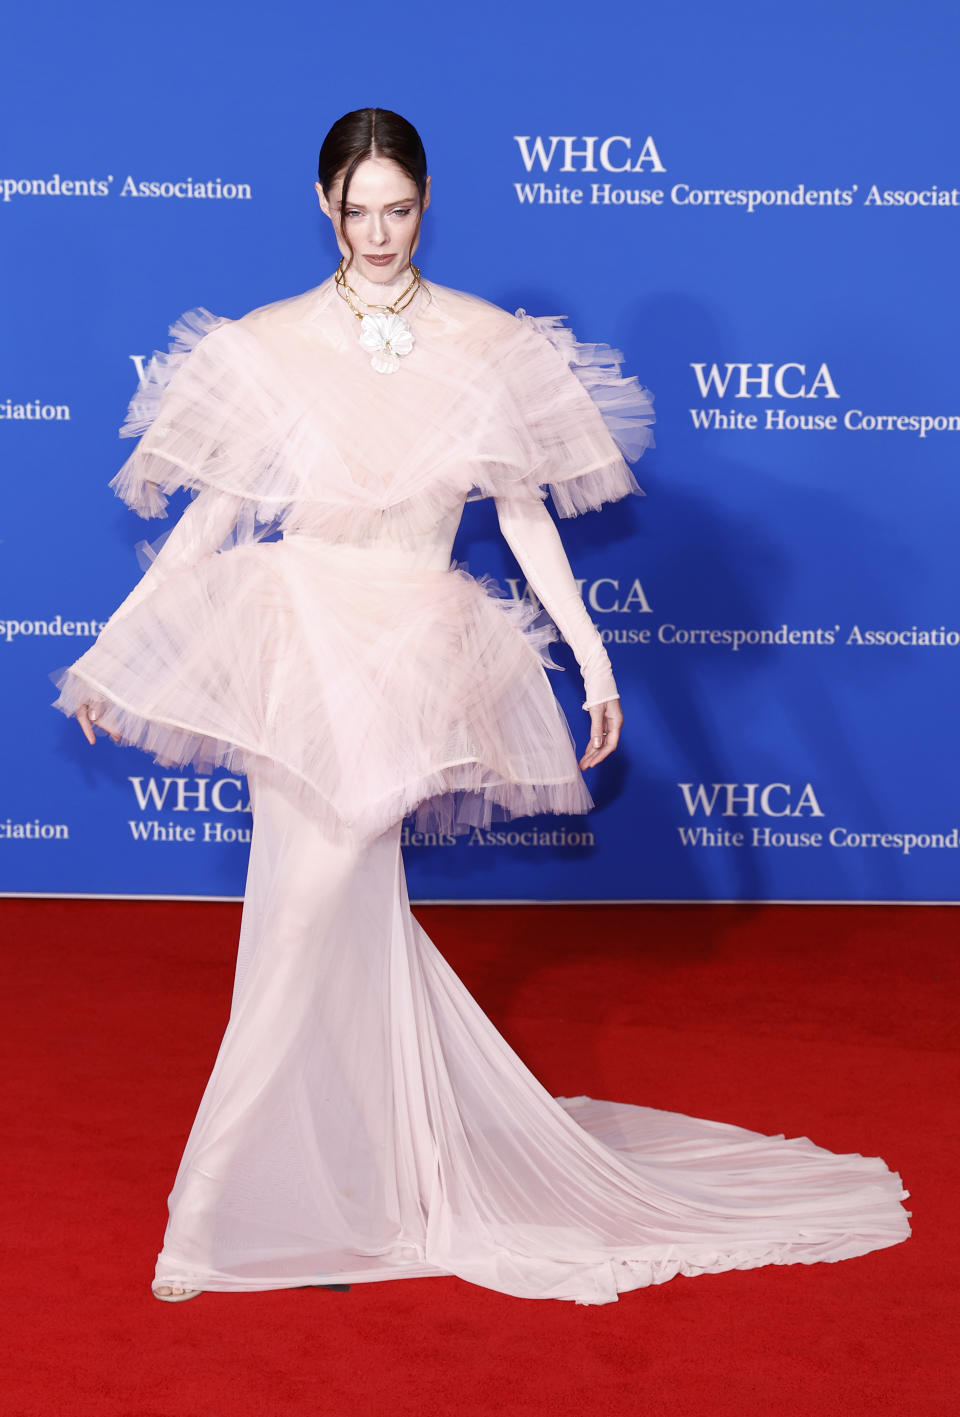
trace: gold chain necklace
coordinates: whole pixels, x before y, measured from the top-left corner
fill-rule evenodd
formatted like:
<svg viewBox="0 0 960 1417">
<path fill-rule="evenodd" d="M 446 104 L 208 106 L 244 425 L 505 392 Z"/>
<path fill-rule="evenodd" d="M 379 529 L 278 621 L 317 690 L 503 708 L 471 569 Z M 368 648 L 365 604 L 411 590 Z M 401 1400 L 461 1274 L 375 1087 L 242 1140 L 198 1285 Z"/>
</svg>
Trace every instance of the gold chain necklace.
<svg viewBox="0 0 960 1417">
<path fill-rule="evenodd" d="M 411 303 L 421 283 L 421 269 L 411 263 L 410 268 L 414 276 L 409 284 L 391 304 L 374 304 L 365 300 L 347 282 L 343 256 L 335 272 L 335 283 L 338 291 L 356 318 L 362 321 L 366 313 L 354 306 L 351 296 L 368 307 L 368 311 L 397 315 Z"/>
<path fill-rule="evenodd" d="M 401 357 L 410 353 L 414 346 L 414 337 L 409 325 L 400 312 L 409 305 L 420 286 L 420 269 L 411 263 L 413 278 L 403 292 L 390 304 L 375 305 L 365 301 L 347 282 L 342 257 L 335 274 L 335 283 L 338 293 L 360 323 L 359 343 L 364 350 L 371 354 L 371 367 L 380 374 L 392 374 L 399 368 Z M 366 313 L 355 306 L 351 296 L 368 307 Z"/>
</svg>

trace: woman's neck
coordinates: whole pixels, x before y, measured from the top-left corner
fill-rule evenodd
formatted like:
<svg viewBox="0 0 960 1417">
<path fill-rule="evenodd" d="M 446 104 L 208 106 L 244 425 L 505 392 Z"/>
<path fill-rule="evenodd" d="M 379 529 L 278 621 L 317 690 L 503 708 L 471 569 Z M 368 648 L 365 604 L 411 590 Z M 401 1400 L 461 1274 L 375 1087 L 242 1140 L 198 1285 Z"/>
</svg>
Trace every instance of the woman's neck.
<svg viewBox="0 0 960 1417">
<path fill-rule="evenodd" d="M 396 279 L 388 283 L 380 283 L 372 281 L 362 274 L 353 262 L 346 273 L 347 283 L 364 302 L 373 305 L 390 305 L 408 288 L 414 275 L 408 265 Z"/>
</svg>

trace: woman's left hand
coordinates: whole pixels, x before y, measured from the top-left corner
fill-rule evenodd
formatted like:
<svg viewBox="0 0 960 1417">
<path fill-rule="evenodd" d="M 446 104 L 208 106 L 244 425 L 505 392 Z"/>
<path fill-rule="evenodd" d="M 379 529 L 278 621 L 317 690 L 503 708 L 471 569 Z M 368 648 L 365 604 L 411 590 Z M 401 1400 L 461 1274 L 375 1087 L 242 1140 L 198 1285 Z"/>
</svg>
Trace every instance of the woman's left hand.
<svg viewBox="0 0 960 1417">
<path fill-rule="evenodd" d="M 589 708 L 591 723 L 591 735 L 590 744 L 578 763 L 581 769 L 592 767 L 608 756 L 618 745 L 620 730 L 624 720 L 619 698 L 615 698 Z"/>
</svg>

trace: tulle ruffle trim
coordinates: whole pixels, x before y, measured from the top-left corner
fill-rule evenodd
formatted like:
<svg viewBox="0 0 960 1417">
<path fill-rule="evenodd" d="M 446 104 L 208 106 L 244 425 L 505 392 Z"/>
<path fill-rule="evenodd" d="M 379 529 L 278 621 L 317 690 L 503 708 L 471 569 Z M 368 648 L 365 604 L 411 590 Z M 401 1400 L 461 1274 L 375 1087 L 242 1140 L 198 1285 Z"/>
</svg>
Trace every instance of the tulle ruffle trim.
<svg viewBox="0 0 960 1417">
<path fill-rule="evenodd" d="M 139 437 L 156 421 L 165 392 L 174 376 L 185 366 L 187 360 L 202 339 L 219 327 L 234 323 L 226 317 L 215 316 L 204 307 L 198 307 L 185 313 L 169 327 L 170 343 L 167 352 L 155 351 L 145 369 L 143 378 L 128 407 L 124 421 L 119 430 L 119 436 L 124 438 Z"/>
<path fill-rule="evenodd" d="M 217 739 L 190 725 L 158 720 L 113 698 L 108 688 L 69 668 L 51 677 L 61 693 L 53 706 L 70 718 L 83 705 L 95 705 L 98 714 L 95 726 L 125 745 L 148 752 L 158 766 L 181 769 L 191 765 L 201 775 L 219 769 L 243 775 L 255 765 L 262 775 L 313 814 L 320 827 L 333 835 L 351 833 L 362 839 L 372 839 L 402 819 L 412 815 L 414 830 L 457 836 L 518 817 L 541 815 L 582 815 L 595 805 L 582 777 L 553 783 L 505 781 L 479 761 L 443 765 L 394 791 L 348 818 L 332 804 L 317 781 L 305 779 L 297 768 L 278 757 L 264 759 L 251 746 Z"/>
<path fill-rule="evenodd" d="M 629 467 L 620 461 L 562 482 L 552 482 L 548 484 L 551 498 L 558 515 L 567 518 L 600 509 L 604 504 L 616 502 L 629 495 L 645 495 Z"/>
<path fill-rule="evenodd" d="M 226 552 L 168 578 L 149 599 L 108 623 L 96 642 L 76 664 L 51 676 L 61 693 L 53 706 L 70 717 L 83 705 L 96 709 L 98 728 L 152 755 L 162 767 L 243 773 L 254 767 L 307 809 L 326 830 L 369 839 L 413 813 L 417 830 L 457 835 L 520 815 L 580 815 L 595 805 L 577 765 L 572 736 L 543 671 L 560 669 L 549 656 L 557 630 L 536 604 L 509 596 L 490 575 L 474 579 L 462 567 L 421 577 L 417 591 L 356 551 L 318 547 L 320 580 L 306 592 L 312 640 L 283 585 L 302 585 L 316 554 L 312 548 L 284 542 Z M 367 645 L 359 640 L 365 614 L 387 601 L 396 602 L 406 679 L 386 670 L 377 634 Z M 365 596 L 352 621 L 343 608 Z M 363 731 L 350 719 L 363 704 Z"/>
<path fill-rule="evenodd" d="M 654 397 L 637 377 L 621 374 L 624 355 L 607 345 L 578 341 L 561 316 L 531 316 L 522 308 L 516 312 L 521 334 L 508 360 L 508 380 L 516 395 L 512 417 L 530 439 L 520 434 L 518 463 L 529 463 L 509 470 L 520 479 L 518 490 L 548 489 L 558 516 L 577 516 L 629 495 L 645 495 L 626 461 L 634 462 L 654 444 Z"/>
<path fill-rule="evenodd" d="M 597 408 L 611 437 L 625 459 L 631 462 L 638 460 L 645 450 L 655 446 L 651 426 L 654 422 L 654 395 L 634 376 L 624 376 L 620 371 L 625 357 L 622 352 L 604 343 L 578 341 L 571 329 L 565 324 L 566 316 L 531 316 L 521 307 L 515 314 L 523 325 L 545 336 L 561 355 Z"/>
</svg>

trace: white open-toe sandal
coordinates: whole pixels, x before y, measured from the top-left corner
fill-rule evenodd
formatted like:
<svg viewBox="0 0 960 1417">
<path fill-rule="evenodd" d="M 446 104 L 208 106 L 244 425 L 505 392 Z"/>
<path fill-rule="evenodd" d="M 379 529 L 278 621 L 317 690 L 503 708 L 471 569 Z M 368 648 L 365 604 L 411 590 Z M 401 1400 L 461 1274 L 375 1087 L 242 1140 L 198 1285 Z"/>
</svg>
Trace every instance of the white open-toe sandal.
<svg viewBox="0 0 960 1417">
<path fill-rule="evenodd" d="M 159 1300 L 167 1302 L 178 1302 L 195 1297 L 204 1291 L 197 1289 L 187 1289 L 179 1293 L 160 1294 L 155 1288 L 152 1291 L 154 1297 Z"/>
</svg>

